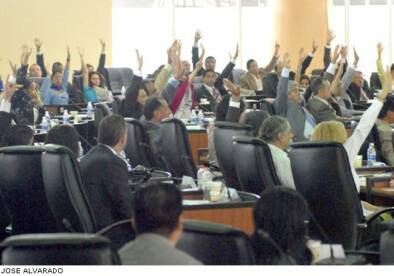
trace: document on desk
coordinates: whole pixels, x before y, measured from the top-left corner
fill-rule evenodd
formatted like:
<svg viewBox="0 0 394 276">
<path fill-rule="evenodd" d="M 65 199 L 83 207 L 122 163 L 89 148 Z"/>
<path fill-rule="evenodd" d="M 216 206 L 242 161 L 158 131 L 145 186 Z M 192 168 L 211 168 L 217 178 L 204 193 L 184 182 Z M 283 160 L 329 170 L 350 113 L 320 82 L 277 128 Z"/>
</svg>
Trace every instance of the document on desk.
<svg viewBox="0 0 394 276">
<path fill-rule="evenodd" d="M 187 205 L 203 205 L 211 203 L 209 200 L 183 200 L 182 203 L 184 206 Z"/>
</svg>

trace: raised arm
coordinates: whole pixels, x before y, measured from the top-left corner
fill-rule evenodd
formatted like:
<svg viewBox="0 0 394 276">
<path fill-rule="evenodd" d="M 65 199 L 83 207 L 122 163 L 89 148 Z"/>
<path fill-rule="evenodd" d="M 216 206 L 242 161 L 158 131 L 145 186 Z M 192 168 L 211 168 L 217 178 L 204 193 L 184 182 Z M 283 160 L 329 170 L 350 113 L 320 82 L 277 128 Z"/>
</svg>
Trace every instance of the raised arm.
<svg viewBox="0 0 394 276">
<path fill-rule="evenodd" d="M 71 59 L 70 48 L 68 45 L 67 50 L 67 56 L 66 63 L 64 68 L 63 77 L 62 85 L 64 90 L 67 91 L 68 82 L 70 67 Z"/>
<path fill-rule="evenodd" d="M 268 73 L 275 69 L 275 67 L 279 59 L 280 44 L 277 41 L 275 44 L 275 49 L 274 54 L 269 64 L 264 68 L 260 68 L 260 73 Z"/>
<path fill-rule="evenodd" d="M 385 71 L 383 67 L 382 60 L 382 53 L 384 49 L 382 43 L 378 43 L 377 47 L 378 57 L 376 64 L 377 64 L 377 69 L 380 80 L 383 86 L 383 83 L 385 83 Z"/>
<path fill-rule="evenodd" d="M 290 69 L 290 60 L 289 55 L 290 54 L 286 53 L 283 58 L 282 62 L 284 67 L 283 67 L 280 79 L 277 88 L 277 95 L 276 99 L 274 103 L 275 110 L 277 115 L 283 116 L 285 117 L 287 112 L 288 94 L 288 85 Z"/>
<path fill-rule="evenodd" d="M 22 47 L 21 62 L 21 66 L 17 71 L 16 77 L 17 79 L 17 83 L 19 84 L 23 84 L 27 76 L 28 66 L 28 61 L 30 56 L 33 50 L 26 45 L 23 45 Z"/>
<path fill-rule="evenodd" d="M 315 40 L 313 40 L 312 45 L 312 49 L 310 53 L 305 57 L 302 63 L 301 71 L 300 73 L 301 75 L 305 74 L 305 73 L 307 69 L 310 65 L 317 51 L 319 46 Z"/>
<path fill-rule="evenodd" d="M 352 66 L 347 66 L 346 72 L 345 73 L 342 78 L 342 96 L 345 96 L 347 90 L 351 84 L 356 73 L 356 69 L 358 65 L 359 59 L 359 57 L 357 53 L 355 47 L 354 49 L 354 62 Z M 343 62 L 343 57 L 342 60 Z"/>
<path fill-rule="evenodd" d="M 197 63 L 200 59 L 199 54 L 199 48 L 198 44 L 202 37 L 203 37 L 201 32 L 200 31 L 196 31 L 194 37 L 194 42 L 192 50 L 192 58 L 193 68 L 194 70 Z"/>
<path fill-rule="evenodd" d="M 327 40 L 324 52 L 324 60 L 323 58 L 324 64 L 324 69 L 326 70 L 330 64 L 331 58 L 331 43 L 336 36 L 332 30 L 329 30 L 327 34 Z"/>
<path fill-rule="evenodd" d="M 335 49 L 331 58 L 330 64 L 329 65 L 325 71 L 323 75 L 323 77 L 330 81 L 332 83 L 335 77 L 336 64 L 338 60 L 340 53 L 340 45 L 336 45 Z"/>
<path fill-rule="evenodd" d="M 299 61 L 297 67 L 297 69 L 295 73 L 295 81 L 299 83 L 300 81 L 301 76 L 303 75 L 302 71 L 305 65 L 304 65 L 306 60 L 309 59 L 311 59 L 310 55 L 306 55 L 305 49 L 303 48 L 302 47 L 299 51 Z"/>
<path fill-rule="evenodd" d="M 89 74 L 87 66 L 84 59 L 84 49 L 82 49 L 78 47 L 77 49 L 80 57 L 81 64 L 81 68 L 82 78 L 83 88 L 88 87 L 89 85 Z"/>
<path fill-rule="evenodd" d="M 39 65 L 41 69 L 42 75 L 42 77 L 47 77 L 48 73 L 46 66 L 45 67 L 44 56 L 42 52 L 41 51 L 43 42 L 42 44 L 42 42 L 39 38 L 35 38 L 34 43 L 35 41 L 36 51 L 36 61 L 37 65 Z"/>
<path fill-rule="evenodd" d="M 99 59 L 99 63 L 96 71 L 103 75 L 103 76 L 105 75 L 104 72 L 106 60 L 106 43 L 103 39 L 99 39 L 101 47 L 101 51 Z"/>
<path fill-rule="evenodd" d="M 241 114 L 242 113 L 241 104 L 241 89 L 229 80 L 228 79 L 224 79 L 223 81 L 225 86 L 227 87 L 231 95 L 229 104 L 228 109 L 226 113 L 225 121 L 232 122 L 238 122 Z"/>
</svg>

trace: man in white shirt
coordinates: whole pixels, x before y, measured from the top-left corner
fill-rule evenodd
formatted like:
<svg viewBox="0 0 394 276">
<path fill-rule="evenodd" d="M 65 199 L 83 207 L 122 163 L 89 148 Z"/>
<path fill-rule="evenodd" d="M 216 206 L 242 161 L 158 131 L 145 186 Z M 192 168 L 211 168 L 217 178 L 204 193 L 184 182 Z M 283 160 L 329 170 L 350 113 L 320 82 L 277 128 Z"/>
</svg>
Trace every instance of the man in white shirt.
<svg viewBox="0 0 394 276">
<path fill-rule="evenodd" d="M 294 135 L 293 134 L 290 125 L 286 119 L 282 117 L 278 116 L 272 116 L 265 120 L 262 126 L 260 133 L 260 138 L 264 140 L 269 145 L 275 168 L 278 177 L 282 185 L 295 190 L 295 186 L 293 177 L 292 172 L 290 160 L 287 154 L 286 150 L 288 149 Z"/>
</svg>

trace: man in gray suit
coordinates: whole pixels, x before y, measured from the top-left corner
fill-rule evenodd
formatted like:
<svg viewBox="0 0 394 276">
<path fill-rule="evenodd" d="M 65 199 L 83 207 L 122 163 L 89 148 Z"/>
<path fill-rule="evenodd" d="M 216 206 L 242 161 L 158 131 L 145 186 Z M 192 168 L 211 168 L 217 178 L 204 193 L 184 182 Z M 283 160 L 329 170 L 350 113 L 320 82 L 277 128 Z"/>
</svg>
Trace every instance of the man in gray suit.
<svg viewBox="0 0 394 276">
<path fill-rule="evenodd" d="M 317 123 L 325 121 L 336 120 L 341 119 L 337 115 L 334 109 L 327 100 L 331 98 L 331 87 L 330 82 L 322 77 L 318 77 L 312 82 L 311 87 L 313 93 L 313 97 L 308 101 L 307 106 L 308 109 L 311 113 L 315 119 Z"/>
<path fill-rule="evenodd" d="M 136 192 L 134 208 L 135 226 L 137 233 L 137 238 L 133 241 L 128 243 L 118 251 L 123 265 L 203 265 L 200 262 L 183 252 L 174 247 L 180 238 L 182 233 L 182 223 L 181 219 L 182 207 L 182 197 L 180 192 L 174 185 L 168 184 L 153 184 L 145 187 Z"/>
<path fill-rule="evenodd" d="M 277 96 L 274 104 L 276 115 L 284 117 L 288 120 L 294 135 L 293 140 L 296 142 L 308 140 L 313 131 L 316 124 L 314 117 L 309 112 L 302 104 L 303 103 L 297 82 L 293 81 L 289 81 L 290 63 L 288 56 L 285 56 L 283 61 L 284 67 L 282 70 L 281 77 L 278 84 L 277 91 Z"/>
</svg>

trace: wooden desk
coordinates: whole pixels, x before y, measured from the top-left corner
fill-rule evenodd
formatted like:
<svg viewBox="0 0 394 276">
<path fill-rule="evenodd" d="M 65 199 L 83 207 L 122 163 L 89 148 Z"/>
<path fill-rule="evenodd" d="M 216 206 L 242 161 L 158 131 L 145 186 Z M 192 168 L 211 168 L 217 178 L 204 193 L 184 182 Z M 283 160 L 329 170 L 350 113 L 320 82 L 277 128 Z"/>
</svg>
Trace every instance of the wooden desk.
<svg viewBox="0 0 394 276">
<path fill-rule="evenodd" d="M 195 129 L 191 129 L 187 127 L 189 142 L 191 149 L 192 157 L 197 167 L 198 163 L 198 149 L 203 148 L 208 148 L 208 141 L 207 130 L 204 128 Z"/>
<path fill-rule="evenodd" d="M 199 205 L 188 205 L 183 207 L 183 218 L 187 219 L 191 219 L 207 221 L 229 225 L 236 228 L 240 229 L 248 234 L 252 234 L 254 230 L 253 213 L 253 209 L 256 202 L 231 202 L 227 203 L 214 203 Z"/>
</svg>

